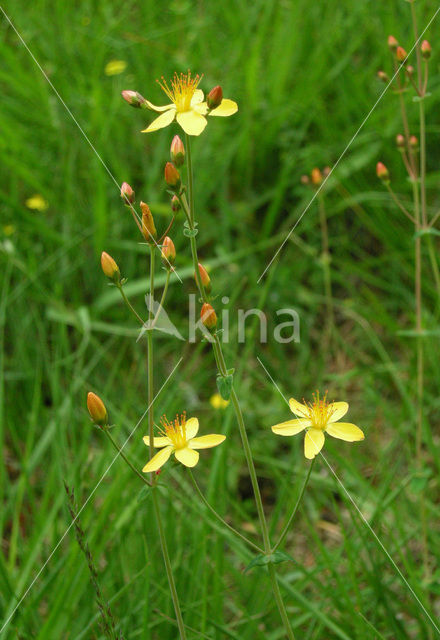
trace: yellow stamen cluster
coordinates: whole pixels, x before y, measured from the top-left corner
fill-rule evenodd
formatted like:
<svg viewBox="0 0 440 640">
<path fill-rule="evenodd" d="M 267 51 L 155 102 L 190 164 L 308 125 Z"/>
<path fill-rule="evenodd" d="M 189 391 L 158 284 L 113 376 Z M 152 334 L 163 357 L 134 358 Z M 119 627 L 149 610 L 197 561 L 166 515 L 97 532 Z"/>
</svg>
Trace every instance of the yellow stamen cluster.
<svg viewBox="0 0 440 640">
<path fill-rule="evenodd" d="M 187 442 L 186 433 L 186 411 L 179 416 L 176 414 L 175 420 L 170 422 L 166 417 L 166 415 L 163 415 L 160 420 L 161 426 L 159 429 L 162 434 L 170 439 L 176 449 L 184 448 Z"/>
<path fill-rule="evenodd" d="M 191 101 L 195 91 L 203 76 L 196 75 L 195 77 L 191 77 L 191 71 L 188 70 L 188 74 L 181 73 L 180 75 L 175 73 L 173 78 L 170 82 L 171 88 L 168 84 L 164 77 L 162 76 L 161 81 L 157 80 L 158 83 L 162 89 L 174 104 L 175 104 L 177 112 L 182 112 L 189 111 L 191 107 Z"/>
<path fill-rule="evenodd" d="M 308 413 L 307 417 L 310 419 L 313 428 L 325 430 L 330 418 L 334 411 L 332 404 L 327 401 L 327 390 L 321 399 L 318 391 L 313 394 L 313 402 L 310 403 L 303 400 L 304 405 L 307 407 Z"/>
</svg>

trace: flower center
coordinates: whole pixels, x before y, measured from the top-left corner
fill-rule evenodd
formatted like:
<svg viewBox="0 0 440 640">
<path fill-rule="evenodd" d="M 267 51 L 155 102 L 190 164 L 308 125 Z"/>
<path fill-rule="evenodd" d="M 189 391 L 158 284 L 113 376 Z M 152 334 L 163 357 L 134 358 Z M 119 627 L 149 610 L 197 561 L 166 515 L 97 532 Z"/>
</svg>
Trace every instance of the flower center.
<svg viewBox="0 0 440 640">
<path fill-rule="evenodd" d="M 182 112 L 189 111 L 191 107 L 191 101 L 195 91 L 202 77 L 197 74 L 195 77 L 191 77 L 191 70 L 186 74 L 180 73 L 180 75 L 175 72 L 173 77 L 170 81 L 170 86 L 162 76 L 161 81 L 157 81 L 162 89 L 173 103 L 175 104 L 177 112 Z"/>
<path fill-rule="evenodd" d="M 174 421 L 169 422 L 164 414 L 160 420 L 161 426 L 159 430 L 161 434 L 169 438 L 176 449 L 180 449 L 185 447 L 187 443 L 186 432 L 186 413 L 184 412 L 181 416 L 177 415 Z"/>
<path fill-rule="evenodd" d="M 309 403 L 303 401 L 308 411 L 308 417 L 310 420 L 313 428 L 319 429 L 324 431 L 334 411 L 332 404 L 327 401 L 327 391 L 322 399 L 320 396 L 318 390 L 313 396 L 313 402 Z"/>
</svg>

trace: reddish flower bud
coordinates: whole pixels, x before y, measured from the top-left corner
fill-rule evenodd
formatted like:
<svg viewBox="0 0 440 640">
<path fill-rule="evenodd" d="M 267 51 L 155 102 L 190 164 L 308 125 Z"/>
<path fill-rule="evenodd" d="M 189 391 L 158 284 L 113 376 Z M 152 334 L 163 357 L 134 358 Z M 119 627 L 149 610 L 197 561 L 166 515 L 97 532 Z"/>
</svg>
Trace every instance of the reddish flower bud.
<svg viewBox="0 0 440 640">
<path fill-rule="evenodd" d="M 389 181 L 389 172 L 387 168 L 382 162 L 378 162 L 376 166 L 376 172 L 377 176 L 380 180 L 384 182 Z"/>
<path fill-rule="evenodd" d="M 405 144 L 405 139 L 403 135 L 401 134 L 397 134 L 396 139 L 396 146 L 400 149 L 404 148 Z"/>
<path fill-rule="evenodd" d="M 377 74 L 378 78 L 382 81 L 387 84 L 389 81 L 389 77 L 387 73 L 382 70 L 379 70 Z"/>
<path fill-rule="evenodd" d="M 164 174 L 165 176 L 165 180 L 167 184 L 171 189 L 176 191 L 180 188 L 181 182 L 180 174 L 176 168 L 171 162 L 167 162 L 165 168 Z"/>
<path fill-rule="evenodd" d="M 170 151 L 171 159 L 175 165 L 178 167 L 184 164 L 185 158 L 185 150 L 182 141 L 178 135 L 175 135 L 172 141 Z"/>
<path fill-rule="evenodd" d="M 220 105 L 223 99 L 223 92 L 221 86 L 215 86 L 209 93 L 206 100 L 208 108 L 211 110 L 214 109 Z"/>
<path fill-rule="evenodd" d="M 392 52 L 396 50 L 398 46 L 398 42 L 396 38 L 394 36 L 390 35 L 388 38 L 387 43 L 388 41 L 388 46 Z"/>
<path fill-rule="evenodd" d="M 406 72 L 408 76 L 412 76 L 414 73 L 414 67 L 411 65 L 407 65 L 406 68 Z"/>
<path fill-rule="evenodd" d="M 175 195 L 174 195 L 171 200 L 171 208 L 174 213 L 176 213 L 181 210 L 181 206 L 179 198 Z"/>
<path fill-rule="evenodd" d="M 123 182 L 121 186 L 121 196 L 124 202 L 124 204 L 133 204 L 135 201 L 135 192 L 127 182 Z"/>
<path fill-rule="evenodd" d="M 405 49 L 403 47 L 399 46 L 398 46 L 396 50 L 396 57 L 398 62 L 400 63 L 404 63 L 407 57 L 407 53 Z"/>
<path fill-rule="evenodd" d="M 161 253 L 161 256 L 166 267 L 168 268 L 173 265 L 176 257 L 176 253 L 175 246 L 173 242 L 170 237 L 166 236 L 163 241 Z"/>
<path fill-rule="evenodd" d="M 89 392 L 87 398 L 87 406 L 90 416 L 95 424 L 102 426 L 106 426 L 108 423 L 108 416 L 107 411 L 103 402 L 100 397 L 93 393 L 94 392 Z"/>
<path fill-rule="evenodd" d="M 418 147 L 418 139 L 415 135 L 411 135 L 409 139 L 409 143 L 412 148 L 415 149 Z"/>
<path fill-rule="evenodd" d="M 311 173 L 311 181 L 313 185 L 318 186 L 322 183 L 323 177 L 320 169 L 318 168 L 314 168 Z"/>
<path fill-rule="evenodd" d="M 217 323 L 217 317 L 215 312 L 212 306 L 208 303 L 204 303 L 201 310 L 201 320 L 205 327 L 212 331 L 216 327 Z"/>
<path fill-rule="evenodd" d="M 119 281 L 120 277 L 120 273 L 119 268 L 117 264 L 111 256 L 107 252 L 102 252 L 101 257 L 101 265 L 104 275 L 110 279 L 115 281 Z"/>
<path fill-rule="evenodd" d="M 211 292 L 211 281 L 209 276 L 204 266 L 200 263 L 198 263 L 198 267 L 201 281 L 205 290 L 208 294 Z M 196 275 L 194 272 L 194 278 L 197 283 Z"/>
<path fill-rule="evenodd" d="M 155 240 L 157 235 L 153 217 L 151 213 L 150 209 L 147 204 L 141 201 L 140 206 L 142 213 L 142 232 L 146 241 L 150 244 L 155 244 Z"/>
<path fill-rule="evenodd" d="M 304 185 L 308 185 L 310 183 L 310 179 L 308 175 L 302 175 L 300 179 L 301 183 Z"/>
<path fill-rule="evenodd" d="M 421 51 L 423 58 L 428 59 L 432 56 L 431 55 L 432 50 L 429 41 L 425 40 L 424 40 L 421 45 Z"/>
<path fill-rule="evenodd" d="M 139 93 L 134 91 L 129 90 L 125 90 L 121 92 L 122 97 L 132 106 L 135 108 L 147 108 L 147 102 L 143 96 Z"/>
<path fill-rule="evenodd" d="M 324 177 L 327 177 L 331 172 L 331 167 L 327 166 L 323 168 L 322 172 Z"/>
</svg>

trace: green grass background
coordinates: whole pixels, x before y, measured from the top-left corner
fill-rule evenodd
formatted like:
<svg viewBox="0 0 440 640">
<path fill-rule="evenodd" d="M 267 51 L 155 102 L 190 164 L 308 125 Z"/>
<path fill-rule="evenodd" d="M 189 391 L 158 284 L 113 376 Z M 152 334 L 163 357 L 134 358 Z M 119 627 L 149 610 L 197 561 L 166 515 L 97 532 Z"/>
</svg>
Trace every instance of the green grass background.
<svg viewBox="0 0 440 640">
<path fill-rule="evenodd" d="M 309 397 L 317 387 L 351 403 L 349 419 L 363 427 L 367 440 L 357 445 L 327 440 L 325 455 L 431 615 L 439 615 L 439 396 L 438 295 L 426 253 L 423 285 L 426 327 L 435 332 L 426 339 L 423 477 L 415 468 L 415 372 L 414 339 L 399 332 L 414 328 L 413 231 L 375 178 L 375 163 L 381 159 L 391 168 L 395 189 L 409 200 L 409 187 L 393 140 L 401 128 L 395 95 L 387 93 L 358 135 L 326 188 L 338 346 L 332 353 L 322 348 L 325 313 L 317 206 L 313 203 L 266 277 L 257 285 L 261 273 L 313 194 L 299 182 L 302 173 L 334 163 L 384 88 L 374 76 L 379 68 L 392 69 L 385 38 L 392 32 L 408 50 L 413 42 L 407 2 L 272 0 L 77 2 L 8 0 L 2 5 L 117 181 L 127 180 L 152 208 L 158 229 L 166 228 L 170 212 L 161 174 L 175 127 L 150 135 L 139 134 L 152 115 L 131 109 L 120 98 L 121 89 L 136 89 L 159 105 L 163 99 L 154 79 L 189 68 L 204 75 L 203 90 L 218 84 L 239 104 L 239 113 L 231 119 L 211 119 L 205 134 L 193 142 L 200 256 L 210 265 L 215 294 L 229 296 L 232 340 L 225 348 L 228 363 L 239 367 L 234 382 L 242 400 L 273 538 L 296 497 L 307 470 L 300 437 L 282 441 L 270 433 L 270 425 L 289 418 L 289 410 L 259 364 L 259 357 L 286 396 Z M 88 389 L 104 398 L 121 444 L 146 408 L 146 344 L 135 342 L 136 328 L 99 268 L 100 251 L 107 250 L 119 263 L 134 304 L 142 311 L 147 279 L 146 253 L 113 182 L 5 19 L 1 18 L 1 60 L 1 296 L 0 436 L 3 454 L 0 476 L 2 551 L 0 555 L 0 612 L 5 621 L 70 523 L 62 479 L 75 488 L 79 504 L 83 504 L 115 455 L 107 440 L 91 426 L 84 404 Z M 318 458 L 302 508 L 284 546 L 296 562 L 280 565 L 281 587 L 298 640 L 433 638 L 436 633 L 322 460 Z M 183 468 L 169 465 L 163 473 L 162 511 L 189 638 L 276 640 L 284 635 L 265 570 L 242 571 L 253 555 L 214 522 L 193 493 Z M 118 458 L 80 515 L 104 590 L 125 639 L 177 638 L 151 503 L 138 501 L 140 482 Z M 217 509 L 252 537 L 257 520 L 232 408 L 216 412 L 208 402 L 215 389 L 214 359 L 205 342 L 191 345 L 158 334 L 156 342 L 156 390 L 182 355 L 183 362 L 157 401 L 156 415 L 186 411 L 199 417 L 203 433 L 222 431 L 229 435 L 224 446 L 203 454 L 195 476 Z M 86 564 L 71 529 L 0 637 L 77 640 L 102 637 Z M 245 345 L 236 345 L 236 310 L 264 308 L 272 330 L 278 308 L 295 307 L 301 319 L 301 343 L 260 345 L 250 321 Z M 428 167 L 429 207 L 439 208 L 438 18 L 427 34 L 434 48 L 428 110 Z M 170 318 L 185 331 L 189 292 L 194 292 L 189 250 L 180 219 L 173 231 L 183 285 L 173 278 L 168 300 Z M 425 491 L 432 576 L 427 584 L 421 566 L 420 488 Z M 147 458 L 144 421 L 126 447 L 127 456 L 141 469 Z M 433 0 L 416 0 L 419 23 L 425 25 L 438 6 Z M 38 192 L 50 203 L 45 212 L 30 211 L 23 203 Z M 114 58 L 128 62 L 124 74 L 105 76 L 103 67 Z M 416 134 L 417 106 L 409 103 L 410 122 Z"/>
</svg>

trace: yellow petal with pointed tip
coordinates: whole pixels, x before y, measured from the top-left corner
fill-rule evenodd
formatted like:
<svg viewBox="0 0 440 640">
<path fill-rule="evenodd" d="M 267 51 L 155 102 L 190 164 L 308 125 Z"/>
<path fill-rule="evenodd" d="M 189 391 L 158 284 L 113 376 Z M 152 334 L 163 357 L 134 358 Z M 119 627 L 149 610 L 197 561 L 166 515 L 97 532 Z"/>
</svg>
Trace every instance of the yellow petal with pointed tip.
<svg viewBox="0 0 440 640">
<path fill-rule="evenodd" d="M 197 136 L 201 134 L 206 126 L 207 122 L 204 116 L 197 112 L 193 110 L 188 111 L 177 113 L 176 118 L 179 124 L 182 128 L 188 135 Z"/>
<path fill-rule="evenodd" d="M 209 113 L 210 116 L 220 116 L 225 117 L 230 116 L 234 114 L 238 111 L 238 107 L 237 103 L 229 99 L 223 99 L 220 105 Z"/>
<path fill-rule="evenodd" d="M 210 434 L 204 436 L 198 437 L 191 440 L 187 445 L 192 449 L 202 449 L 214 447 L 219 445 L 225 440 L 226 436 L 219 434 Z"/>
<path fill-rule="evenodd" d="M 157 448 L 166 447 L 164 446 L 172 445 L 172 443 L 168 437 L 154 437 L 153 440 L 153 446 Z M 149 436 L 144 436 L 143 439 L 144 443 L 148 446 L 150 445 L 150 441 Z"/>
<path fill-rule="evenodd" d="M 146 103 L 151 110 L 158 112 L 162 112 L 170 110 L 175 108 L 175 105 L 172 103 L 167 105 L 161 106 L 157 106 L 150 102 L 151 101 L 146 100 Z"/>
<path fill-rule="evenodd" d="M 304 430 L 304 428 L 311 426 L 311 421 L 307 419 L 292 419 L 278 424 L 271 427 L 272 431 L 278 435 L 287 436 L 292 436 L 297 434 Z"/>
<path fill-rule="evenodd" d="M 198 463 L 199 457 L 199 453 L 187 447 L 186 448 L 175 450 L 175 456 L 179 462 L 188 467 L 194 467 Z"/>
<path fill-rule="evenodd" d="M 300 416 L 301 418 L 308 417 L 308 408 L 303 404 L 302 404 L 293 398 L 289 398 L 289 406 L 292 412 L 296 415 Z"/>
<path fill-rule="evenodd" d="M 359 441 L 364 439 L 364 434 L 362 430 L 354 424 L 350 423 L 336 423 L 332 424 L 329 424 L 326 429 L 326 433 L 336 438 L 349 442 Z"/>
<path fill-rule="evenodd" d="M 329 407 L 329 409 L 332 413 L 329 419 L 329 423 L 335 422 L 339 420 L 347 413 L 349 406 L 347 402 L 333 402 Z"/>
<path fill-rule="evenodd" d="M 186 422 L 186 439 L 189 440 L 193 438 L 197 435 L 199 428 L 199 423 L 198 419 L 193 417 L 194 418 L 189 418 Z"/>
<path fill-rule="evenodd" d="M 173 450 L 173 446 L 169 446 L 163 449 L 162 449 L 144 466 L 142 470 L 144 473 L 156 471 L 166 463 L 170 456 Z"/>
<path fill-rule="evenodd" d="M 313 459 L 321 450 L 324 444 L 325 440 L 324 432 L 321 430 L 311 428 L 307 432 L 305 436 L 304 445 L 304 451 L 305 457 L 309 459 Z"/>
<path fill-rule="evenodd" d="M 173 121 L 176 114 L 175 109 L 169 109 L 156 118 L 146 129 L 142 130 L 142 132 L 153 132 L 165 127 L 169 125 Z"/>
</svg>

